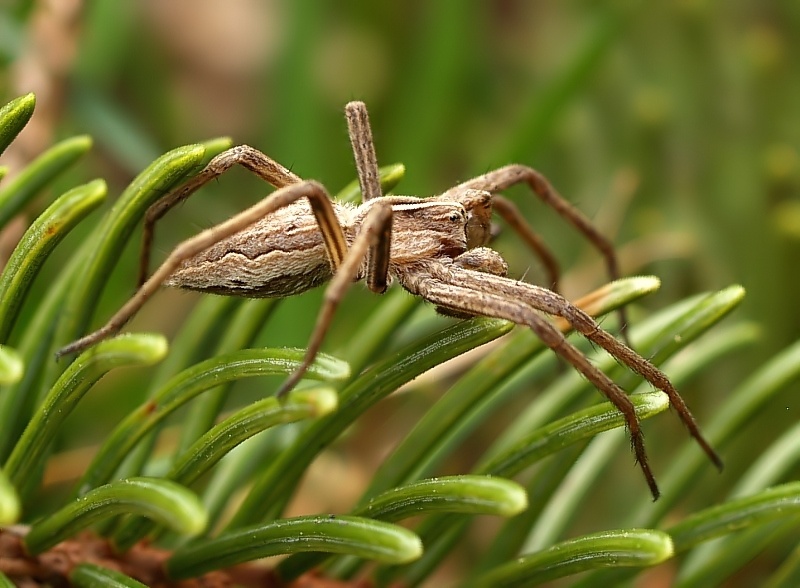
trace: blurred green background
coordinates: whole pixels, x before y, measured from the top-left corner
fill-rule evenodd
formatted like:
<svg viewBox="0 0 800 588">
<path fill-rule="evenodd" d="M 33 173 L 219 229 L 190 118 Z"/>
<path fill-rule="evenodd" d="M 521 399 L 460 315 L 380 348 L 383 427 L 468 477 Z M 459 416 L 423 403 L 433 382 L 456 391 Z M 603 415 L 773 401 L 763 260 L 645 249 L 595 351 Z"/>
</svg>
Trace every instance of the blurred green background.
<svg viewBox="0 0 800 588">
<path fill-rule="evenodd" d="M 172 147 L 221 135 L 255 146 L 304 177 L 318 179 L 335 192 L 355 177 L 342 109 L 347 100 L 363 99 L 369 106 L 380 163 L 404 162 L 407 172 L 399 193 L 429 195 L 500 165 L 519 161 L 539 170 L 619 244 L 624 274 L 653 273 L 663 279 L 662 291 L 631 311 L 632 319 L 694 293 L 741 283 L 748 295 L 738 317 L 754 319 L 764 331 L 759 345 L 726 361 L 685 393 L 701 418 L 725 400 L 726 390 L 800 334 L 798 261 L 800 257 L 800 4 L 794 0 L 561 1 L 461 0 L 387 2 L 294 0 L 17 2 L 2 0 L 0 15 L 0 95 L 7 99 L 33 90 L 38 95 L 35 119 L 2 161 L 14 169 L 60 138 L 87 132 L 96 142 L 90 157 L 60 181 L 64 189 L 94 176 L 106 177 L 115 195 L 150 161 Z M 267 193 L 265 188 L 242 172 L 234 172 L 173 213 L 159 228 L 157 249 L 163 254 L 179 239 L 221 220 Z M 521 188 L 509 193 L 558 255 L 565 272 L 564 292 L 574 298 L 605 282 L 600 259 L 575 232 Z M 304 345 L 317 311 L 320 291 L 289 301 L 262 335 L 264 345 Z M 166 292 L 138 318 L 134 328 L 157 328 L 176 322 L 195 296 Z M 347 302 L 324 349 L 333 352 L 347 340 L 348 325 L 361 320 L 378 299 L 357 286 Z M 541 281 L 539 267 L 508 231 L 499 237 L 497 247 L 510 260 L 512 276 Z M 98 317 L 106 317 L 132 289 L 138 245 L 129 249 Z M 765 438 L 774 419 L 792 419 L 796 391 L 759 420 Z"/>
</svg>

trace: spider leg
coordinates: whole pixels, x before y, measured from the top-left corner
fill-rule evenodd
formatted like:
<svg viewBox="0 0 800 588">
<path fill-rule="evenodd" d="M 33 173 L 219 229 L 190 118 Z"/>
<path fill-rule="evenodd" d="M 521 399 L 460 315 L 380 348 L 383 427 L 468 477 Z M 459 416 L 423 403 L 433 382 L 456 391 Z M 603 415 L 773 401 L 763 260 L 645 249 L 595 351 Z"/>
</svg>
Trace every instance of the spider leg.
<svg viewBox="0 0 800 588">
<path fill-rule="evenodd" d="M 175 190 L 167 194 L 151 205 L 146 212 L 143 227 L 142 245 L 137 283 L 138 288 L 147 280 L 155 223 L 159 220 L 172 208 L 185 200 L 200 188 L 238 164 L 252 172 L 268 183 L 279 188 L 302 181 L 299 177 L 258 150 L 246 145 L 239 145 L 223 152 L 212 159 L 203 170 Z"/>
<path fill-rule="evenodd" d="M 322 305 L 302 363 L 283 383 L 277 393 L 277 397 L 283 397 L 296 385 L 308 369 L 318 352 L 338 305 L 348 289 L 356 279 L 365 260 L 367 260 L 366 279 L 368 285 L 373 291 L 380 292 L 385 290 L 388 279 L 388 253 L 391 240 L 392 208 L 388 202 L 378 200 L 371 207 L 363 221 L 360 230 L 326 290 Z"/>
<path fill-rule="evenodd" d="M 377 158 L 366 106 L 362 101 L 352 101 L 345 106 L 345 113 L 347 121 L 350 139 L 361 190 L 363 202 L 381 198 L 382 194 Z M 391 239 L 387 237 L 382 239 L 371 248 L 368 254 L 366 276 L 367 284 L 370 290 L 377 293 L 382 293 L 387 289 L 389 268 Z M 385 231 L 390 231 L 392 226 L 388 225 Z"/>
<path fill-rule="evenodd" d="M 487 286 L 477 288 L 463 284 L 460 279 L 463 274 L 478 273 L 468 270 L 453 271 L 440 263 L 434 262 L 413 271 L 399 271 L 398 276 L 404 286 L 412 292 L 439 306 L 452 310 L 457 313 L 478 315 L 504 319 L 529 327 L 538 337 L 560 357 L 570 364 L 611 401 L 623 415 L 630 437 L 636 460 L 644 475 L 652 495 L 656 500 L 660 493 L 647 458 L 642 431 L 634 407 L 626 393 L 603 372 L 591 363 L 586 356 L 570 343 L 558 329 L 543 317 L 525 300 L 517 300 Z M 490 274 L 480 273 L 481 277 L 506 280 Z"/>
<path fill-rule="evenodd" d="M 666 393 L 686 428 L 717 468 L 722 469 L 723 465 L 722 460 L 701 433 L 698 425 L 686 403 L 664 373 L 642 356 L 601 328 L 595 319 L 553 291 L 522 282 L 494 275 L 479 274 L 454 264 L 451 274 L 458 284 L 468 288 L 492 291 L 521 302 L 533 308 L 564 319 L 577 331 L 589 340 L 603 348 L 621 363 L 645 379 L 658 389 Z M 495 251 L 485 250 L 499 256 Z"/>
<path fill-rule="evenodd" d="M 218 242 L 244 229 L 266 215 L 303 197 L 307 197 L 320 229 L 331 264 L 335 271 L 340 267 L 347 253 L 347 246 L 342 228 L 339 224 L 330 198 L 324 187 L 314 181 L 304 181 L 280 188 L 259 202 L 224 222 L 208 229 L 180 243 L 150 277 L 103 327 L 67 345 L 57 352 L 57 357 L 83 350 L 116 333 L 125 325 L 159 287 L 183 262 Z"/>
<path fill-rule="evenodd" d="M 484 190 L 494 194 L 517 184 L 524 183 L 548 206 L 554 210 L 585 236 L 598 250 L 605 259 L 607 270 L 611 280 L 620 279 L 620 272 L 614 246 L 581 211 L 560 195 L 543 175 L 530 167 L 519 164 L 513 164 L 495 170 L 462 183 L 448 190 L 441 196 L 448 197 L 467 189 Z M 621 334 L 626 341 L 627 314 L 623 306 L 617 310 L 621 323 Z M 520 217 L 518 222 L 509 222 L 519 232 L 518 226 L 526 221 Z M 525 239 L 525 233 L 519 233 Z"/>
<path fill-rule="evenodd" d="M 345 112 L 348 125 L 350 139 L 354 155 L 363 201 L 365 202 L 382 196 L 377 159 L 366 105 L 362 102 L 350 102 L 345 107 Z"/>
</svg>

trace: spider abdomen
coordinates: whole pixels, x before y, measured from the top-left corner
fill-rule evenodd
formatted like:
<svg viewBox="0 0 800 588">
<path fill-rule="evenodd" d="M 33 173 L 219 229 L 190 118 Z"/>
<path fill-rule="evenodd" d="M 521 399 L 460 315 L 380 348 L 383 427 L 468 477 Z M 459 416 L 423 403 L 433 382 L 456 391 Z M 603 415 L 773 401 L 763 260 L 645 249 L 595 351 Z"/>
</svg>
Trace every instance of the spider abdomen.
<svg viewBox="0 0 800 588">
<path fill-rule="evenodd" d="M 183 262 L 165 282 L 167 286 L 219 294 L 249 297 L 282 297 L 298 294 L 327 282 L 333 274 L 322 237 L 308 203 L 304 199 L 276 211 L 243 231 L 236 233 Z"/>
</svg>

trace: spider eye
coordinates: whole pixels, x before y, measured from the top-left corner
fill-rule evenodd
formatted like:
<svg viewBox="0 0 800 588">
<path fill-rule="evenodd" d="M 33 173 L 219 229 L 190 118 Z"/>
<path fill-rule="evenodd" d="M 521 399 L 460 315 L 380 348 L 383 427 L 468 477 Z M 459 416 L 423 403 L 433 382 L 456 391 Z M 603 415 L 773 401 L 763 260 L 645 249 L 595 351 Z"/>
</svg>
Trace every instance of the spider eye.
<svg viewBox="0 0 800 588">
<path fill-rule="evenodd" d="M 450 214 L 449 220 L 453 222 L 463 221 L 462 215 L 457 212 L 454 212 Z"/>
</svg>

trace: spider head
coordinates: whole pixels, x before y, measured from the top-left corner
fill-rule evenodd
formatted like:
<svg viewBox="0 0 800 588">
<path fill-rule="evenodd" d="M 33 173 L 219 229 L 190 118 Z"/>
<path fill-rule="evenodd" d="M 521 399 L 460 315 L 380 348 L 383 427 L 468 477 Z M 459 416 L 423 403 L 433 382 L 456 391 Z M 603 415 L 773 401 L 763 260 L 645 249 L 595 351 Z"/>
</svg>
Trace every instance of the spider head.
<svg viewBox="0 0 800 588">
<path fill-rule="evenodd" d="M 445 257 L 456 257 L 467 249 L 465 230 L 468 220 L 468 215 L 465 209 L 460 203 L 446 200 L 426 199 L 404 196 L 390 196 L 384 198 L 392 203 L 393 218 L 392 227 L 391 256 L 392 261 L 398 264 L 402 264 L 430 258 Z"/>
<path fill-rule="evenodd" d="M 457 195 L 455 199 L 463 206 L 467 213 L 466 233 L 468 249 L 484 246 L 490 241 L 491 234 L 492 197 L 489 192 L 482 190 L 467 189 Z"/>
</svg>

